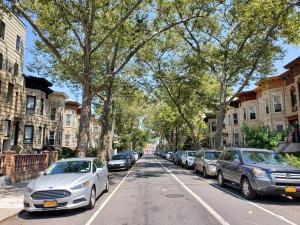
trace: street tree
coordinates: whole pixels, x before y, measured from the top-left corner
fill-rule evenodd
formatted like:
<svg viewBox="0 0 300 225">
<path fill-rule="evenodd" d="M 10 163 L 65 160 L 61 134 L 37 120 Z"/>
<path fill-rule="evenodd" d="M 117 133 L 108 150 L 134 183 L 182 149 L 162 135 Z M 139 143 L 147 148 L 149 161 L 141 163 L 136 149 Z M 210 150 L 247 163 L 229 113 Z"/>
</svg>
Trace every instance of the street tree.
<svg viewBox="0 0 300 225">
<path fill-rule="evenodd" d="M 194 53 L 196 65 L 199 69 L 205 68 L 219 82 L 219 89 L 216 94 L 218 97 L 216 138 L 215 142 L 218 149 L 221 145 L 222 131 L 223 123 L 226 111 L 231 101 L 254 80 L 269 75 L 274 71 L 273 64 L 274 60 L 280 58 L 283 54 L 283 43 L 299 43 L 300 39 L 300 19 L 298 7 L 300 1 L 286 0 L 270 0 L 262 1 L 258 0 L 244 1 L 226 0 L 221 3 L 206 21 L 192 21 L 183 24 L 175 30 L 184 39 Z M 178 13 L 181 16 L 180 10 Z"/>
<path fill-rule="evenodd" d="M 109 135 L 110 129 L 109 117 L 115 85 L 114 81 L 117 76 L 125 76 L 124 68 L 132 62 L 137 52 L 147 44 L 162 33 L 179 24 L 190 20 L 200 18 L 203 4 L 208 4 L 206 0 L 192 1 L 184 1 L 189 7 L 189 11 L 181 11 L 184 17 L 170 17 L 166 20 L 165 15 L 173 15 L 174 10 L 173 2 L 130 0 L 119 1 L 79 0 L 10 0 L 1 2 L 1 5 L 19 15 L 29 23 L 37 35 L 35 43 L 39 59 L 46 75 L 50 75 L 77 85 L 82 89 L 82 106 L 77 144 L 78 157 L 84 157 L 88 145 L 89 135 L 89 124 L 91 113 L 91 107 L 94 96 L 98 93 L 104 97 L 103 121 L 101 143 L 99 151 L 105 151 L 106 140 Z"/>
</svg>

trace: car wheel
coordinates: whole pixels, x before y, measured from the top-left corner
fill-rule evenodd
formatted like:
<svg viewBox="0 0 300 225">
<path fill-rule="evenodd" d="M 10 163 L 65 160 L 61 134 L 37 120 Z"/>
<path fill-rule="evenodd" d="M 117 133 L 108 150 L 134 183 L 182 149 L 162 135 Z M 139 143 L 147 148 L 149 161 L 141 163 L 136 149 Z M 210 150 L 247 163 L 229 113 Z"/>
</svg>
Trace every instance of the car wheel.
<svg viewBox="0 0 300 225">
<path fill-rule="evenodd" d="M 218 183 L 220 186 L 224 186 L 224 179 L 223 175 L 221 171 L 218 171 L 217 176 Z"/>
<path fill-rule="evenodd" d="M 85 207 L 90 210 L 94 208 L 95 207 L 96 197 L 96 191 L 94 185 L 91 190 L 89 204 Z"/>
<path fill-rule="evenodd" d="M 198 171 L 196 165 L 194 165 L 194 171 L 197 175 Z"/>
<path fill-rule="evenodd" d="M 109 177 L 107 177 L 106 185 L 105 190 L 105 192 L 109 192 L 110 186 L 109 181 Z"/>
<path fill-rule="evenodd" d="M 208 177 L 207 172 L 205 166 L 203 169 L 203 177 L 206 178 Z"/>
<path fill-rule="evenodd" d="M 247 199 L 251 200 L 256 198 L 257 194 L 252 188 L 250 181 L 249 182 L 248 178 L 243 178 L 242 182 L 241 183 L 241 188 L 243 197 Z"/>
</svg>

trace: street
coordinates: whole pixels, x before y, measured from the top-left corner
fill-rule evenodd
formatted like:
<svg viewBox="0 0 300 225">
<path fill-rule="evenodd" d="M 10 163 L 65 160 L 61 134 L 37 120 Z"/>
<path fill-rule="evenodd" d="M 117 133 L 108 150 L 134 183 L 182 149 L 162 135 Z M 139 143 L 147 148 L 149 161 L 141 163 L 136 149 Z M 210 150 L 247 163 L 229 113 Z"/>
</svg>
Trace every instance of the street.
<svg viewBox="0 0 300 225">
<path fill-rule="evenodd" d="M 132 168 L 129 172 L 114 172 L 110 174 L 111 189 L 108 193 L 104 193 L 97 201 L 95 209 L 89 211 L 81 209 L 66 211 L 41 212 L 33 214 L 22 212 L 18 215 L 0 223 L 2 225 L 56 224 L 101 225 L 164 225 L 227 224 L 239 225 L 244 224 L 274 225 L 289 224 L 300 224 L 300 202 L 286 197 L 260 197 L 254 201 L 250 201 L 244 200 L 241 196 L 240 191 L 229 187 L 221 188 L 214 179 L 205 179 L 198 175 L 174 165 L 167 161 L 151 155 L 145 155 Z"/>
</svg>

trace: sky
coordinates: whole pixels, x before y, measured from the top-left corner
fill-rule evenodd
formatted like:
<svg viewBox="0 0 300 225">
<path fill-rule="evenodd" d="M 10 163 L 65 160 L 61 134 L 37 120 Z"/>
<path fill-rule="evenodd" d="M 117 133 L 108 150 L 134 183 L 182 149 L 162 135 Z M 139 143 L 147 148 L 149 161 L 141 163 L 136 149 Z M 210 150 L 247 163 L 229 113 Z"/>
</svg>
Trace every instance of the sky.
<svg viewBox="0 0 300 225">
<path fill-rule="evenodd" d="M 300 56 L 300 46 L 290 45 L 284 45 L 285 52 L 286 52 L 285 56 L 282 60 L 278 61 L 275 62 L 275 67 L 277 71 L 273 74 L 269 74 L 272 75 L 279 75 L 285 71 L 284 66 L 296 58 Z M 36 74 L 29 73 L 26 67 L 31 63 L 33 62 L 33 56 L 30 50 L 34 48 L 34 37 L 35 37 L 30 26 L 25 22 L 26 26 L 27 24 L 27 29 L 26 33 L 27 33 L 25 46 L 24 69 L 24 73 L 28 75 L 32 75 L 37 76 Z M 70 99 L 75 100 L 79 102 L 81 102 L 81 93 L 76 92 L 75 90 L 67 87 L 68 86 L 63 86 L 54 84 L 52 87 L 53 90 L 58 91 L 64 92 L 68 95 Z M 51 78 L 49 75 L 49 80 L 51 80 Z M 252 88 L 254 87 L 250 87 L 248 88 Z"/>
</svg>

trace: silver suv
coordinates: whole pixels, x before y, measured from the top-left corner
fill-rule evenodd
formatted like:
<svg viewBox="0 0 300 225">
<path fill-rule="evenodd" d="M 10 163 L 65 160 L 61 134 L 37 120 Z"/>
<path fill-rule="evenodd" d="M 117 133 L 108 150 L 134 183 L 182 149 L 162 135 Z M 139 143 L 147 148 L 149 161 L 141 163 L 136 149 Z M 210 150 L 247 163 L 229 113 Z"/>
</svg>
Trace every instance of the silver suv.
<svg viewBox="0 0 300 225">
<path fill-rule="evenodd" d="M 243 197 L 247 199 L 252 199 L 256 198 L 257 194 L 277 195 L 284 194 L 296 198 L 300 198 L 300 170 L 293 167 L 284 162 L 283 158 L 274 151 L 258 149 L 240 148 L 234 148 L 223 151 L 217 163 L 217 176 L 218 182 L 222 187 L 226 182 L 238 185 L 241 189 Z"/>
</svg>

